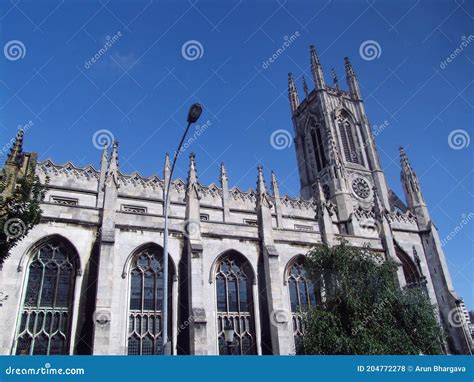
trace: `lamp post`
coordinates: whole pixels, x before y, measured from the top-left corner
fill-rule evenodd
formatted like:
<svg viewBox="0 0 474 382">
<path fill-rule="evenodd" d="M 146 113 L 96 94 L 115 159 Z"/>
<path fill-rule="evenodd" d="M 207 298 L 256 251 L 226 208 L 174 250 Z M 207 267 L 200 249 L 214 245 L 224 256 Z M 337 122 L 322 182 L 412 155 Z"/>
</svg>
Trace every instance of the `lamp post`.
<svg viewBox="0 0 474 382">
<path fill-rule="evenodd" d="M 170 186 L 172 182 L 172 178 L 177 159 L 185 138 L 189 130 L 190 126 L 198 120 L 202 112 L 202 106 L 197 103 L 190 106 L 187 118 L 187 123 L 188 123 L 174 156 L 168 181 L 164 195 L 164 219 L 163 254 L 163 275 L 164 273 L 162 316 L 162 327 L 163 351 L 165 355 L 170 355 L 171 351 L 170 344 L 168 340 L 168 215 L 170 202 L 169 198 Z"/>
<path fill-rule="evenodd" d="M 231 323 L 226 323 L 224 330 L 224 338 L 226 343 L 227 349 L 227 355 L 231 355 L 231 347 L 233 343 L 234 339 L 234 332 L 235 334 L 234 328 L 229 324 Z"/>
</svg>

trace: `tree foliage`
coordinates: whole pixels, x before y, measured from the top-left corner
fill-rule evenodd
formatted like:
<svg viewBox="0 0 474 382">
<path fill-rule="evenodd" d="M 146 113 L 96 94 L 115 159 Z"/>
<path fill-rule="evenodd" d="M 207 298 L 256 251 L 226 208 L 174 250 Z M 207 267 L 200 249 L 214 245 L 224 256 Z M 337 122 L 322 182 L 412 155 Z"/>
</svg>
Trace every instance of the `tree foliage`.
<svg viewBox="0 0 474 382">
<path fill-rule="evenodd" d="M 37 176 L 32 175 L 20 177 L 11 193 L 6 195 L 0 195 L 0 267 L 4 262 L 8 258 L 10 251 L 34 226 L 40 222 L 42 212 L 40 206 L 40 202 L 44 199 L 45 189 Z M 3 193 L 7 185 L 7 180 L 3 170 L 0 182 L 0 193 Z"/>
<path fill-rule="evenodd" d="M 393 261 L 386 261 L 379 255 L 367 248 L 355 248 L 343 242 L 333 247 L 322 246 L 310 253 L 305 263 L 305 267 L 312 281 L 324 287 L 323 302 L 305 313 L 305 335 L 303 341 L 305 354 L 364 354 L 369 355 L 392 354 L 442 354 L 442 332 L 435 317 L 435 310 L 430 301 L 423 286 L 400 289 L 396 276 L 397 266 Z"/>
</svg>

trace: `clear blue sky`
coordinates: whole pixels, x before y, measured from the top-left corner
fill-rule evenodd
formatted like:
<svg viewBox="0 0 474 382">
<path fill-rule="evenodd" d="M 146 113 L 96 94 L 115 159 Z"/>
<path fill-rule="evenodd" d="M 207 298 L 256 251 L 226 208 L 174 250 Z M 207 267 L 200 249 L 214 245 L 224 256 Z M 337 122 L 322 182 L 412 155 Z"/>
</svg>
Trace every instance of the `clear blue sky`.
<svg viewBox="0 0 474 382">
<path fill-rule="evenodd" d="M 263 163 L 268 180 L 271 168 L 281 180 L 281 192 L 298 195 L 299 183 L 293 146 L 276 151 L 270 143 L 271 133 L 279 129 L 292 131 L 287 94 L 287 74 L 290 70 L 297 78 L 305 73 L 309 86 L 313 85 L 309 69 L 309 44 L 316 44 L 329 83 L 331 67 L 335 67 L 344 88 L 343 57 L 350 56 L 361 83 L 369 120 L 376 126 L 388 121 L 388 126 L 376 138 L 388 182 L 396 193 L 403 195 L 399 181 L 398 146 L 403 144 L 420 179 L 425 198 L 443 239 L 461 223 L 463 216 L 473 212 L 473 144 L 455 151 L 448 143 L 448 134 L 459 128 L 470 140 L 473 126 L 473 78 L 474 42 L 468 43 L 449 63 L 442 64 L 473 31 L 474 2 L 465 1 L 291 1 L 113 1 L 0 1 L 1 46 L 18 39 L 24 46 L 16 57 L 14 47 L 1 57 L 0 108 L 0 145 L 6 144 L 16 132 L 17 126 L 33 122 L 26 134 L 26 149 L 38 152 L 40 159 L 50 158 L 58 164 L 71 160 L 77 165 L 98 164 L 100 153 L 91 142 L 96 131 L 107 128 L 120 143 L 119 154 L 121 171 L 129 173 L 137 171 L 144 175 L 161 174 L 165 152 L 174 150 L 183 128 L 188 106 L 197 100 L 205 106 L 202 122 L 209 120 L 211 125 L 186 152 L 196 151 L 200 181 L 205 184 L 218 181 L 219 162 L 226 162 L 231 184 L 246 189 L 255 185 L 257 163 Z M 469 308 L 474 308 L 473 287 L 474 219 L 465 225 L 444 247 L 456 290 L 466 301 Z M 367 40 L 374 40 L 380 45 L 379 58 L 364 61 L 358 49 Z M 183 58 L 182 47 L 188 40 L 197 40 L 203 47 L 195 61 Z M 295 31 L 300 34 L 280 56 L 265 69 L 263 64 Z M 111 46 L 95 63 L 86 64 L 108 41 Z M 185 177 L 187 158 L 182 157 L 177 169 L 179 177 Z M 300 97 L 303 92 L 299 77 Z"/>
</svg>

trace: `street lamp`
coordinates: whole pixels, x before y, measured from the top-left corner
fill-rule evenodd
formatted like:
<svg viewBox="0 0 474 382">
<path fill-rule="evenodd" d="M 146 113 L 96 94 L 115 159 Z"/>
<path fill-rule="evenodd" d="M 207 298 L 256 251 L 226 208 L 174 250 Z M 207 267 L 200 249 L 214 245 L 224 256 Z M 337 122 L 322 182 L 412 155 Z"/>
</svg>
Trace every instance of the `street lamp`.
<svg viewBox="0 0 474 382">
<path fill-rule="evenodd" d="M 234 332 L 235 334 L 234 328 L 229 324 L 231 323 L 226 323 L 224 330 L 224 337 L 227 347 L 227 355 L 231 355 L 231 347 L 234 341 Z"/>
<path fill-rule="evenodd" d="M 163 270 L 164 276 L 162 318 L 162 327 L 163 349 L 164 354 L 167 355 L 171 354 L 170 344 L 168 340 L 168 212 L 170 203 L 169 196 L 170 186 L 172 182 L 172 178 L 177 159 L 185 138 L 189 130 L 190 126 L 198 120 L 202 112 L 202 106 L 197 103 L 190 106 L 187 118 L 187 122 L 188 124 L 181 139 L 177 149 L 174 155 L 168 182 L 164 195 L 164 225 L 163 248 Z"/>
</svg>

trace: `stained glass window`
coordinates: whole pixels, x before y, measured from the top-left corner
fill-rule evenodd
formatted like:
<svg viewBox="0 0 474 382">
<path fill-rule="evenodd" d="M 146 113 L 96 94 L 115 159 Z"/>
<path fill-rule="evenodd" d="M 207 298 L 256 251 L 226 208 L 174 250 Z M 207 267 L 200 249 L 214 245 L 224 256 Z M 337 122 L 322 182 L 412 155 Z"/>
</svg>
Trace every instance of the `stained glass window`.
<svg viewBox="0 0 474 382">
<path fill-rule="evenodd" d="M 59 239 L 54 239 L 41 246 L 33 257 L 29 266 L 28 278 L 21 316 L 16 345 L 16 355 L 57 355 L 69 353 L 70 327 L 74 290 L 74 281 L 77 268 L 77 257 L 75 251 Z"/>
<path fill-rule="evenodd" d="M 162 319 L 163 285 L 162 250 L 158 247 L 152 247 L 144 250 L 137 254 L 132 261 L 131 270 L 129 317 L 128 340 L 128 355 L 152 355 L 163 354 L 162 342 Z M 170 275 L 168 278 L 168 302 L 169 322 L 171 322 L 171 292 Z M 168 339 L 171 335 L 171 325 L 168 325 Z"/>
<path fill-rule="evenodd" d="M 249 355 L 256 354 L 255 335 L 252 292 L 253 274 L 247 261 L 238 253 L 231 252 L 222 256 L 217 263 L 216 282 L 218 332 L 219 354 L 224 355 Z M 234 340 L 232 344 L 227 344 L 225 340 L 224 330 L 229 327 L 234 329 Z"/>
<path fill-rule="evenodd" d="M 289 271 L 287 280 L 289 289 L 290 303 L 292 314 L 293 330 L 295 342 L 295 348 L 296 354 L 304 354 L 302 339 L 304 332 L 303 318 L 304 312 L 308 307 L 313 307 L 320 303 L 321 299 L 320 290 L 317 285 L 308 279 L 307 274 L 304 268 L 304 257 L 298 257 L 291 265 Z"/>
</svg>

